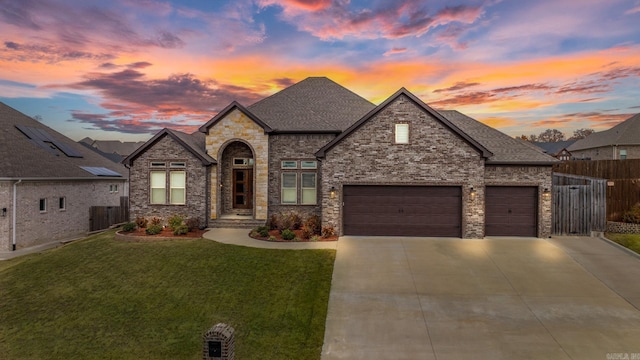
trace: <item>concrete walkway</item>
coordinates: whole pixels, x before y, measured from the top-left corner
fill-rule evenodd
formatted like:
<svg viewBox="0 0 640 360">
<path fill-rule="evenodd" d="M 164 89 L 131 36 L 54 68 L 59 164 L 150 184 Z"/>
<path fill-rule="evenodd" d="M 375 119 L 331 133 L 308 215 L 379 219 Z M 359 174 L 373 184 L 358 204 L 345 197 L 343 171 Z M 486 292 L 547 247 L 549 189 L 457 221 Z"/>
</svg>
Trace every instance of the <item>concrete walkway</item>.
<svg viewBox="0 0 640 360">
<path fill-rule="evenodd" d="M 302 242 L 274 242 L 258 240 L 252 238 L 248 236 L 249 230 L 245 229 L 213 228 L 207 231 L 203 236 L 203 238 L 213 240 L 220 243 L 259 248 L 274 249 L 289 249 L 294 250 L 317 249 L 336 249 L 338 242 L 334 241 Z"/>
<path fill-rule="evenodd" d="M 601 359 L 640 357 L 640 312 L 637 307 L 640 291 L 640 260 L 596 238 L 573 238 L 543 239 L 501 238 L 477 240 L 450 239 L 367 237 L 343 237 L 339 240 L 330 296 L 322 359 Z"/>
</svg>

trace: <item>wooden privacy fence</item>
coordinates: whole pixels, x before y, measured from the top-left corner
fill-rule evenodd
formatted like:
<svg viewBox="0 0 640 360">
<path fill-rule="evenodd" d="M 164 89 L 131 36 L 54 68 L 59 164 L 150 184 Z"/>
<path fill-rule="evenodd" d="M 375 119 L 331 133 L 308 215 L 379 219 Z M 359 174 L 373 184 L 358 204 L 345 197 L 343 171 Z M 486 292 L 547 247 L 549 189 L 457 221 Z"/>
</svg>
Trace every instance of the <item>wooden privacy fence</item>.
<svg viewBox="0 0 640 360">
<path fill-rule="evenodd" d="M 90 232 L 107 229 L 112 225 L 127 222 L 129 219 L 128 197 L 120 197 L 120 206 L 94 206 L 90 207 Z"/>
<path fill-rule="evenodd" d="M 590 235 L 592 231 L 605 231 L 606 223 L 607 183 L 606 179 L 599 179 L 581 176 L 553 173 L 552 209 L 553 213 L 552 234 L 557 235 Z"/>
<path fill-rule="evenodd" d="M 595 178 L 607 179 L 608 186 L 606 190 L 607 200 L 607 221 L 621 221 L 623 214 L 640 201 L 640 159 L 628 159 L 626 160 L 609 160 L 587 161 L 569 161 L 556 164 L 553 167 L 554 174 L 559 173 L 584 176 Z"/>
</svg>

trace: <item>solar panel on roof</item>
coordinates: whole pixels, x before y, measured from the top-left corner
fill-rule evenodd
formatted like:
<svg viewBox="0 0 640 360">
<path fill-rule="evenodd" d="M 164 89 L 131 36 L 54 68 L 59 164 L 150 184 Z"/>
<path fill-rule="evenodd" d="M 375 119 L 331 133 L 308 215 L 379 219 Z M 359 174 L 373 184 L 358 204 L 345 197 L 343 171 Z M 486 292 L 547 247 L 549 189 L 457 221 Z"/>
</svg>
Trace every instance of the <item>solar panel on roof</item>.
<svg viewBox="0 0 640 360">
<path fill-rule="evenodd" d="M 83 157 L 82 153 L 78 152 L 70 146 L 53 138 L 45 129 L 31 127 L 20 125 L 15 125 L 24 135 L 31 139 L 33 143 L 42 148 L 57 156 L 59 155 L 58 150 L 65 154 L 66 156 L 71 157 L 81 158 Z"/>
<path fill-rule="evenodd" d="M 99 176 L 120 177 L 122 177 L 122 175 L 110 169 L 103 167 L 96 167 L 80 166 L 80 168 L 94 175 Z"/>
</svg>

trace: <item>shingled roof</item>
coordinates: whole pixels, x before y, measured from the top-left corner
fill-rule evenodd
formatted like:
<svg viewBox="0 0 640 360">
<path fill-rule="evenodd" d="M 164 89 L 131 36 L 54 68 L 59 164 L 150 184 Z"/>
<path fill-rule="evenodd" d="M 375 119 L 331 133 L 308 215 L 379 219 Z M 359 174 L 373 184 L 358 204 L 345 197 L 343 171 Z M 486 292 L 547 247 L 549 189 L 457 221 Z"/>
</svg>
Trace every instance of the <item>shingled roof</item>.
<svg viewBox="0 0 640 360">
<path fill-rule="evenodd" d="M 36 120 L 0 102 L 0 151 L 3 155 L 2 166 L 0 170 L 0 179 L 99 179 L 119 177 L 125 179 L 128 175 L 128 171 L 124 166 L 113 162 L 88 149 Z M 93 174 L 98 170 L 101 175 Z M 115 172 L 121 176 L 115 176 Z"/>
<path fill-rule="evenodd" d="M 640 145 L 640 113 L 639 113 L 609 129 L 601 132 L 597 132 L 590 135 L 583 139 L 579 140 L 568 148 L 569 151 L 573 151 L 617 145 Z"/>
<path fill-rule="evenodd" d="M 325 77 L 309 77 L 247 107 L 251 112 L 272 129 L 275 133 L 298 132 L 333 132 L 338 133 L 346 129 L 374 108 L 374 104 L 331 80 Z"/>
<path fill-rule="evenodd" d="M 438 112 L 466 134 L 481 144 L 493 154 L 486 161 L 487 164 L 513 164 L 550 165 L 559 161 L 552 157 L 505 134 L 455 110 L 440 110 Z"/>
<path fill-rule="evenodd" d="M 187 150 L 200 160 L 202 164 L 206 166 L 217 163 L 216 160 L 207 154 L 205 148 L 205 142 L 206 134 L 199 132 L 195 132 L 190 134 L 166 128 L 160 131 L 131 154 L 121 161 L 122 163 L 131 166 L 134 160 L 150 147 L 156 143 L 161 139 L 168 136 L 180 144 Z"/>
</svg>

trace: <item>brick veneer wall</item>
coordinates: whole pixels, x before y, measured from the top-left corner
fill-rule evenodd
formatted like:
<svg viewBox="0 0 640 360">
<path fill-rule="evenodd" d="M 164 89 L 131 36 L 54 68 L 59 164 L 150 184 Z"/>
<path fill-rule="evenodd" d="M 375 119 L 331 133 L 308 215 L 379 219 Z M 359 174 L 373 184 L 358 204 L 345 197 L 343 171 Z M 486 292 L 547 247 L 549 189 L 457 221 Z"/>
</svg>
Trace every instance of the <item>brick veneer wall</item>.
<svg viewBox="0 0 640 360">
<path fill-rule="evenodd" d="M 469 197 L 469 186 L 480 190 L 484 184 L 484 160 L 478 151 L 420 108 L 405 96 L 401 96 L 330 150 L 322 162 L 322 216 L 323 226 L 331 225 L 335 227 L 338 233 L 342 234 L 341 222 L 342 186 L 350 184 L 425 185 L 461 185 L 463 190 L 463 237 L 468 238 L 482 237 L 484 229 L 483 201 L 472 201 Z M 408 123 L 410 136 L 409 144 L 395 144 L 394 132 L 396 123 Z M 331 199 L 328 191 L 333 186 L 341 192 L 336 199 Z"/>
<path fill-rule="evenodd" d="M 0 251 L 6 250 L 10 250 L 10 244 L 12 239 L 11 226 L 11 216 L 12 190 L 12 182 L 8 181 L 0 181 L 0 211 L 2 211 L 2 208 L 6 208 L 7 210 L 6 216 L 0 218 Z"/>
<path fill-rule="evenodd" d="M 65 181 L 24 181 L 17 185 L 16 232 L 16 248 L 22 248 L 64 239 L 70 239 L 85 236 L 89 230 L 89 207 L 94 206 L 120 206 L 120 196 L 124 196 L 125 180 L 121 180 L 87 180 Z M 12 250 L 12 208 L 13 186 L 1 188 L 3 193 L 8 189 L 8 193 L 1 196 L 11 201 L 0 206 L 7 207 L 7 214 L 6 218 L 0 218 L 0 222 L 5 222 L 6 236 L 0 237 L 0 250 Z M 46 199 L 47 211 L 41 213 L 39 209 L 39 201 L 42 197 Z M 64 210 L 59 209 L 59 197 L 64 197 L 66 206 Z M 112 193 L 108 190 L 110 185 L 118 185 L 119 191 Z"/>
<path fill-rule="evenodd" d="M 281 175 L 283 171 L 281 168 L 281 161 L 286 160 L 316 160 L 315 152 L 324 146 L 336 136 L 335 134 L 278 134 L 269 136 L 269 217 L 273 214 L 294 212 L 299 214 L 303 220 L 312 215 L 321 216 L 321 200 L 322 185 L 320 177 L 322 164 L 318 160 L 318 167 L 315 171 L 317 174 L 317 183 L 318 205 L 281 205 Z M 300 176 L 298 176 L 298 199 L 301 199 Z M 293 171 L 299 174 L 302 172 L 314 172 L 314 170 L 304 170 L 298 169 Z"/>
<path fill-rule="evenodd" d="M 163 219 L 165 223 L 168 218 L 174 215 L 180 215 L 186 218 L 198 218 L 203 226 L 207 224 L 207 217 L 208 189 L 207 182 L 208 170 L 198 158 L 169 136 L 165 136 L 134 160 L 130 170 L 130 215 L 132 220 L 139 216 L 148 218 L 157 217 Z M 170 161 L 186 161 L 186 205 L 164 205 L 150 204 L 150 165 L 151 161 L 162 161 L 167 163 L 167 169 L 156 169 L 159 171 L 168 170 Z M 167 195 L 169 192 L 169 183 L 167 179 Z"/>
<path fill-rule="evenodd" d="M 269 145 L 268 136 L 260 126 L 240 111 L 236 109 L 232 111 L 210 128 L 206 138 L 206 149 L 208 153 L 219 161 L 222 157 L 226 146 L 236 141 L 245 142 L 251 149 L 254 155 L 255 162 L 254 167 L 254 219 L 267 220 L 268 204 L 268 163 Z M 210 218 L 215 219 L 221 214 L 221 202 L 219 198 L 219 183 L 221 175 L 221 166 L 213 166 L 210 173 L 210 191 L 211 195 L 210 208 Z"/>
<path fill-rule="evenodd" d="M 551 236 L 552 216 L 552 201 L 550 197 L 545 199 L 542 195 L 545 188 L 551 190 L 552 186 L 552 166 L 516 166 L 494 165 L 485 165 L 485 186 L 534 186 L 538 187 L 538 237 L 545 238 Z M 484 205 L 484 191 L 479 191 L 478 198 Z"/>
</svg>

